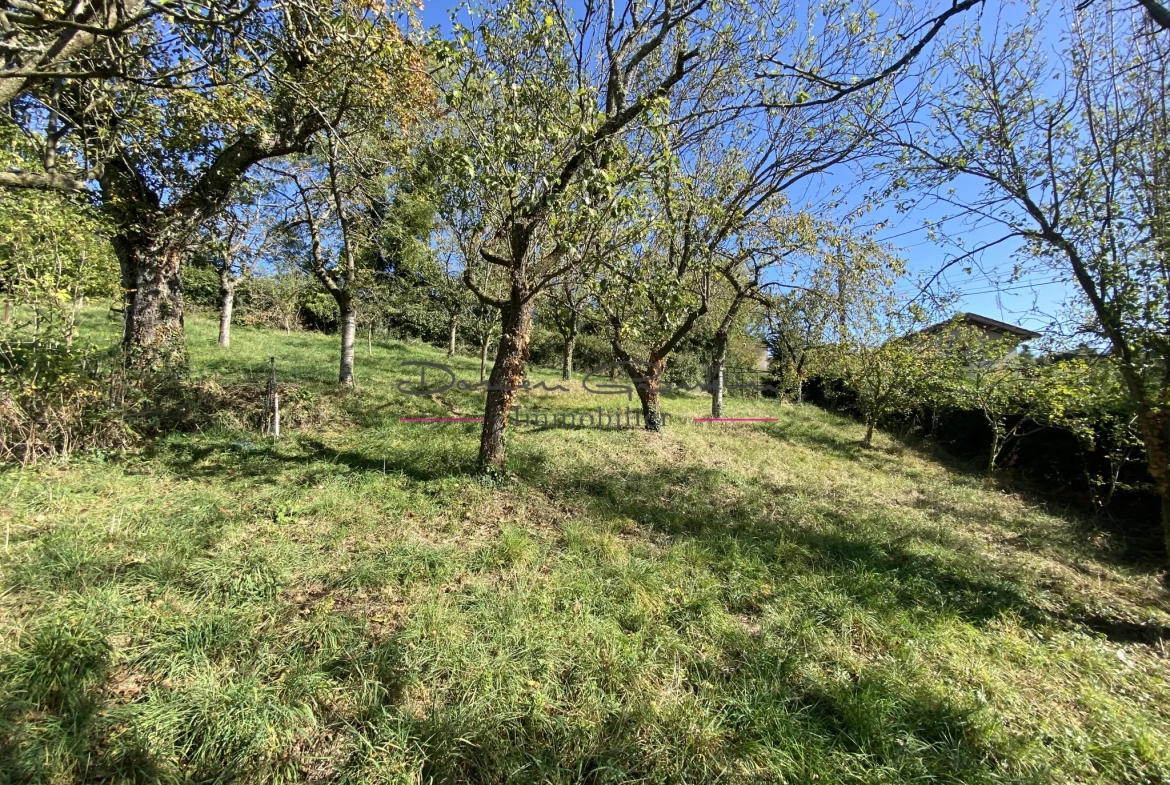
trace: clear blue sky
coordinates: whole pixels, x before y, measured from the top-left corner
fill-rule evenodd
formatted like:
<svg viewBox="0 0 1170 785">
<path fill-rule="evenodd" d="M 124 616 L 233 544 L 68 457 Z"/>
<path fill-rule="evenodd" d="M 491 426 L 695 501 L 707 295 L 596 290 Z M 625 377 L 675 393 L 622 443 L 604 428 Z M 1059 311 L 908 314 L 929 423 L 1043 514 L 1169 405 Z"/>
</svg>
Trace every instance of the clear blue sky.
<svg viewBox="0 0 1170 785">
<path fill-rule="evenodd" d="M 1014 281 L 1007 281 L 1017 260 L 1012 253 L 1019 245 L 1008 242 L 990 249 L 970 262 L 947 270 L 940 280 L 948 289 L 960 294 L 954 310 L 972 312 L 1042 331 L 1060 318 L 1064 304 L 1076 291 L 1059 273 L 1032 265 L 1029 273 Z M 890 206 L 871 212 L 865 220 L 875 224 L 885 219 L 890 225 L 877 236 L 896 245 L 907 263 L 912 278 L 933 275 L 950 259 L 966 250 L 929 240 L 923 224 L 926 220 L 936 221 L 947 212 L 940 207 L 924 207 L 902 215 Z M 424 27 L 438 26 L 444 31 L 450 31 L 450 10 L 458 6 L 457 0 L 436 0 L 424 4 L 418 16 Z M 993 229 L 970 229 L 951 221 L 946 227 L 947 233 L 962 234 L 967 250 L 1000 237 Z M 847 171 L 829 174 L 810 188 L 840 188 L 851 200 L 860 201 L 863 195 L 860 188 L 850 193 L 852 187 Z M 1010 2 L 990 0 L 983 12 L 985 19 L 994 14 L 1002 14 L 1005 18 L 1018 15 L 1021 9 Z M 916 291 L 916 280 L 906 282 L 903 288 L 908 294 Z M 793 202 L 804 201 L 794 194 Z M 942 8 L 946 0 L 934 3 Z M 969 274 L 962 267 L 972 267 Z"/>
</svg>

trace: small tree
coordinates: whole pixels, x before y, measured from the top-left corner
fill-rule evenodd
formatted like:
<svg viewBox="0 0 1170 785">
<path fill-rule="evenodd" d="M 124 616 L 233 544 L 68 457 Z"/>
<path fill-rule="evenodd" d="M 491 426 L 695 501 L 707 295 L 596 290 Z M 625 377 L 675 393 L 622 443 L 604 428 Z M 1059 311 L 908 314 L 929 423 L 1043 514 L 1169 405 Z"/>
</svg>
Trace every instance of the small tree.
<svg viewBox="0 0 1170 785">
<path fill-rule="evenodd" d="M 1040 363 L 1029 354 L 1019 351 L 1018 340 L 1011 336 L 995 337 L 956 320 L 926 337 L 926 351 L 936 359 L 933 364 L 933 383 L 924 393 L 924 401 L 938 409 L 952 408 L 978 411 L 983 417 L 991 434 L 986 471 L 993 474 L 1006 448 L 1029 434 L 1048 427 L 1061 427 L 1082 435 L 1088 425 L 1083 415 L 1084 406 L 1093 388 L 1088 366 L 1080 359 L 1057 363 Z"/>
<path fill-rule="evenodd" d="M 588 292 L 581 282 L 571 277 L 563 281 L 549 292 L 546 302 L 546 312 L 562 339 L 562 380 L 571 380 L 574 368 L 574 355 L 577 339 L 583 320 L 583 316 L 588 300 Z"/>
<path fill-rule="evenodd" d="M 204 232 L 204 245 L 219 279 L 220 317 L 218 344 L 226 348 L 230 346 L 230 333 L 236 292 L 239 284 L 250 279 L 273 239 L 272 213 L 266 214 L 264 205 L 255 200 L 250 204 L 235 205 L 223 212 Z"/>
<path fill-rule="evenodd" d="M 777 364 L 778 371 L 786 388 L 798 404 L 803 402 L 803 387 L 814 365 L 814 354 L 824 345 L 827 326 L 832 317 L 831 300 L 823 293 L 811 288 L 803 287 L 773 298 L 765 312 L 766 339 Z"/>
<path fill-rule="evenodd" d="M 1037 365 L 1014 355 L 1014 341 L 975 337 L 972 343 L 977 345 L 966 353 L 969 360 L 967 367 L 953 387 L 949 402 L 957 408 L 972 409 L 981 413 L 991 433 L 986 470 L 993 474 L 1003 451 L 1009 443 L 1045 426 L 1044 419 L 1048 402 L 1044 383 Z"/>
<path fill-rule="evenodd" d="M 856 403 L 867 429 L 861 445 L 870 448 L 876 426 L 888 415 L 909 409 L 921 398 L 931 377 L 931 355 L 922 339 L 901 336 L 885 325 L 862 332 L 854 332 L 847 341 L 817 350 L 818 362 L 823 373 L 841 379 L 856 396 Z"/>
<path fill-rule="evenodd" d="M 1072 432 L 1081 444 L 1085 459 L 1085 477 L 1098 515 L 1107 513 L 1117 489 L 1133 489 L 1122 481 L 1122 473 L 1127 466 L 1140 462 L 1145 458 L 1137 417 L 1113 358 L 1082 350 L 1074 353 L 1072 357 L 1063 356 L 1040 361 L 1065 364 L 1072 363 L 1077 393 L 1074 404 L 1054 414 L 1052 424 Z M 1107 468 L 1103 473 L 1089 468 L 1089 455 L 1101 456 Z"/>
</svg>

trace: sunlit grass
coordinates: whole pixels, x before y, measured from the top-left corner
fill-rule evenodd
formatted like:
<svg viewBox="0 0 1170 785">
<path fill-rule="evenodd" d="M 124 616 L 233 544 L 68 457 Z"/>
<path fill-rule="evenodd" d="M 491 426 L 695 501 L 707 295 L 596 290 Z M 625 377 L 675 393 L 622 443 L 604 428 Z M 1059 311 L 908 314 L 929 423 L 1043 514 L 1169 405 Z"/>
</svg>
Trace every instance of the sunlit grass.
<svg viewBox="0 0 1170 785">
<path fill-rule="evenodd" d="M 482 392 L 409 397 L 395 391 L 408 360 L 448 363 L 443 353 L 422 345 L 374 339 L 371 357 L 359 342 L 356 392 L 336 391 L 337 337 L 235 328 L 231 350 L 219 349 L 211 320 L 188 319 L 193 376 L 227 387 L 263 381 L 270 356 L 297 412 L 277 444 L 240 424 L 259 413 L 259 398 L 240 396 L 238 416 L 156 442 L 130 454 L 0 474 L 6 545 L 0 569 L 0 781 L 536 782 L 1157 782 L 1170 780 L 1170 690 L 1165 635 L 1170 617 L 1153 575 L 1084 544 L 1084 525 L 880 437 L 877 450 L 861 449 L 859 426 L 820 410 L 749 398 L 731 398 L 728 415 L 777 417 L 768 424 L 694 424 L 682 420 L 709 412 L 709 398 L 679 395 L 664 402 L 675 423 L 663 435 L 618 428 L 511 427 L 508 477 L 486 485 L 473 473 L 478 424 L 400 422 L 409 416 L 479 416 Z M 635 403 L 581 393 L 576 379 L 571 393 L 525 393 L 521 406 L 530 411 L 586 411 Z M 117 324 L 87 312 L 86 335 L 114 341 Z M 449 363 L 468 383 L 478 381 L 478 358 L 458 357 Z M 531 380 L 557 384 L 558 372 L 533 369 Z"/>
</svg>

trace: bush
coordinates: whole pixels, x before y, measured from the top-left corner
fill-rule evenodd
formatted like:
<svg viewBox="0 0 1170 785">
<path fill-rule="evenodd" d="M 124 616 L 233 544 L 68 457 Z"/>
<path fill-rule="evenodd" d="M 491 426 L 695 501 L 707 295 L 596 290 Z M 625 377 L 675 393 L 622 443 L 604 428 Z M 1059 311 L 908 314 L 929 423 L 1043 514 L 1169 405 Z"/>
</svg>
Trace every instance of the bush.
<svg viewBox="0 0 1170 785">
<path fill-rule="evenodd" d="M 1053 497 L 1101 512 L 1111 511 L 1131 518 L 1157 521 L 1160 501 L 1155 492 L 1142 449 L 1118 424 L 1129 421 L 1129 413 L 1122 400 L 1097 401 L 1098 396 L 1087 396 L 1064 412 L 1060 422 L 1036 423 L 1011 438 L 996 464 L 1045 490 Z M 886 413 L 878 423 L 885 431 L 908 436 L 918 431 L 953 458 L 986 466 L 994 435 L 983 413 L 977 409 L 934 405 L 924 400 L 914 405 Z M 828 377 L 813 377 L 803 386 L 806 401 L 863 419 L 856 393 L 844 380 Z M 1009 424 L 1034 416 L 1020 410 L 1005 415 Z M 1061 423 L 1076 423 L 1075 429 Z"/>
<path fill-rule="evenodd" d="M 670 355 L 663 376 L 664 381 L 674 385 L 684 385 L 691 387 L 706 382 L 709 374 L 709 362 L 705 361 L 699 354 L 692 352 L 675 352 Z"/>
<path fill-rule="evenodd" d="M 48 330 L 44 324 L 34 333 L 21 326 L 0 326 L 0 462 L 30 465 L 44 459 L 66 459 L 77 452 L 122 451 L 143 437 L 186 430 L 211 421 L 240 402 L 238 392 L 225 390 L 208 381 L 193 382 L 177 371 L 164 371 L 142 376 L 127 371 L 121 348 L 99 349 L 87 344 L 72 343 L 60 337 L 71 329 L 69 322 L 56 318 Z M 258 390 L 237 408 L 254 408 L 263 391 Z"/>
<path fill-rule="evenodd" d="M 42 458 L 66 457 L 77 450 L 122 449 L 132 441 L 134 434 L 125 421 L 122 410 L 126 388 L 124 374 L 119 373 L 115 356 L 86 346 L 72 345 L 44 334 L 22 337 L 15 329 L 7 328 L 0 332 L 0 433 L 0 461 L 30 464 Z"/>
<path fill-rule="evenodd" d="M 182 277 L 184 302 L 185 306 L 195 309 L 204 309 L 212 311 L 218 311 L 220 304 L 220 278 L 218 272 L 208 263 L 195 260 L 184 268 Z"/>
</svg>

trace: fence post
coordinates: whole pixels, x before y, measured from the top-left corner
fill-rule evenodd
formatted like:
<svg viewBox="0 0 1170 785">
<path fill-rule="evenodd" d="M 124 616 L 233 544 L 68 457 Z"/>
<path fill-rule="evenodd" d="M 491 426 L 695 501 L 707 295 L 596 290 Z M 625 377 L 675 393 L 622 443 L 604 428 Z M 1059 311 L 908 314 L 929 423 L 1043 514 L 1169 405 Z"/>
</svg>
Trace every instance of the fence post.
<svg viewBox="0 0 1170 785">
<path fill-rule="evenodd" d="M 277 416 L 275 356 L 271 356 L 265 396 L 265 405 L 262 423 L 262 435 L 271 432 L 278 437 L 278 423 L 274 420 Z"/>
</svg>

